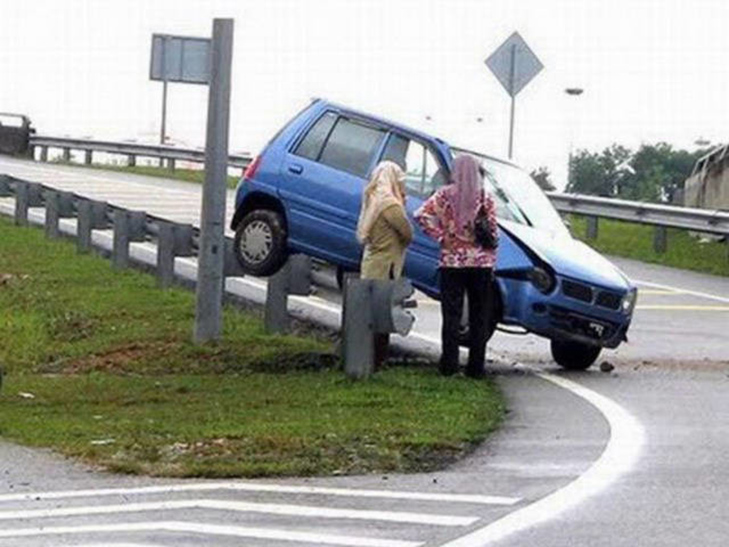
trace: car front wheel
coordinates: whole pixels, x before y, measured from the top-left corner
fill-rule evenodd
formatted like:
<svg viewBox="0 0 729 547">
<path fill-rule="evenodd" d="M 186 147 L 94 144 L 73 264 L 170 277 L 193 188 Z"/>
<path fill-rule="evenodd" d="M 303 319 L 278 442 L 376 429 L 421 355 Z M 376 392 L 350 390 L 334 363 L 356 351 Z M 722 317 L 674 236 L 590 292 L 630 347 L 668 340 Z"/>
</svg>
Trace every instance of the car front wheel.
<svg viewBox="0 0 729 547">
<path fill-rule="evenodd" d="M 562 367 L 569 370 L 585 370 L 591 366 L 597 359 L 601 351 L 601 347 L 573 341 L 551 340 L 551 349 L 552 355 L 556 363 Z"/>
<path fill-rule="evenodd" d="M 273 210 L 260 209 L 246 214 L 236 228 L 234 249 L 235 255 L 245 272 L 257 276 L 269 276 L 275 274 L 284 264 L 287 258 L 286 243 L 287 235 L 283 216 Z"/>
</svg>

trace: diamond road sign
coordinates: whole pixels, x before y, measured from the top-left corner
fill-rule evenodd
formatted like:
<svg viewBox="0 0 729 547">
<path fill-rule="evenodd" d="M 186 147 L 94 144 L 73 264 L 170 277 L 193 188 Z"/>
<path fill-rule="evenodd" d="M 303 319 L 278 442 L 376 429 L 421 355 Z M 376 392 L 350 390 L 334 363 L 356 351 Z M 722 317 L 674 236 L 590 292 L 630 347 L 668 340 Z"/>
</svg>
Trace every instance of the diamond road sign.
<svg viewBox="0 0 729 547">
<path fill-rule="evenodd" d="M 518 32 L 514 32 L 485 62 L 510 96 L 515 97 L 543 68 L 542 64 L 523 39 Z"/>
</svg>

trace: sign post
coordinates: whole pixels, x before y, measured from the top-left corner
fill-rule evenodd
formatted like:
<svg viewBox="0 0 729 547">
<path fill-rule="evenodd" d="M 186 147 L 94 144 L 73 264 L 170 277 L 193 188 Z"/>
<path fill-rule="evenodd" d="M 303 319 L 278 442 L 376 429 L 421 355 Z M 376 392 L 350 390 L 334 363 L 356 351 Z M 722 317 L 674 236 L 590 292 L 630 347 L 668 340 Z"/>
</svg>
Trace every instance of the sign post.
<svg viewBox="0 0 729 547">
<path fill-rule="evenodd" d="M 224 263 L 225 245 L 224 234 L 230 98 L 233 34 L 233 19 L 214 19 L 212 38 L 205 163 L 205 175 L 202 200 L 200 245 L 198 260 L 198 278 L 196 290 L 196 313 L 193 339 L 197 344 L 220 338 L 222 328 L 222 298 L 224 287 Z"/>
<path fill-rule="evenodd" d="M 518 32 L 514 32 L 511 36 L 494 51 L 485 62 L 488 67 L 496 77 L 511 97 L 510 122 L 508 156 L 511 160 L 513 154 L 513 143 L 515 119 L 515 97 L 543 68 L 542 64 L 523 39 Z"/>
</svg>

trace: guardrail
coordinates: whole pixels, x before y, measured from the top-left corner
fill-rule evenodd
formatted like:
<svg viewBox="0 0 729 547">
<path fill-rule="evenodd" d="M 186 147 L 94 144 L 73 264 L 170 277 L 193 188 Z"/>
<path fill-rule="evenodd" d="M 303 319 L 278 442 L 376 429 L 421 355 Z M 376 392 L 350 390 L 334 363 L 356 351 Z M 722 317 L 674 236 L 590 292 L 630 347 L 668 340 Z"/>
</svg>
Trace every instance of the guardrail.
<svg viewBox="0 0 729 547">
<path fill-rule="evenodd" d="M 729 237 L 729 212 L 682 207 L 584 195 L 550 192 L 546 194 L 560 213 L 574 213 L 587 217 L 587 237 L 592 240 L 598 237 L 598 218 L 607 218 L 651 225 L 655 225 L 654 242 L 654 249 L 661 254 L 667 250 L 667 228 L 676 228 L 714 234 Z"/>
<path fill-rule="evenodd" d="M 158 158 L 166 162 L 169 169 L 174 170 L 176 161 L 188 161 L 198 163 L 205 163 L 205 150 L 179 148 L 168 146 L 96 140 L 40 136 L 30 136 L 31 157 L 35 158 L 35 148 L 40 149 L 40 161 L 48 161 L 48 149 L 61 149 L 63 153 L 63 160 L 70 162 L 72 149 L 85 152 L 84 163 L 90 165 L 93 161 L 93 152 L 102 152 L 126 156 L 128 166 L 135 166 L 137 157 Z M 253 160 L 249 154 L 229 155 L 228 167 L 244 168 Z"/>
<path fill-rule="evenodd" d="M 30 223 L 29 212 L 31 208 L 45 208 L 44 222 L 46 237 L 57 238 L 62 235 L 60 224 L 62 219 L 76 218 L 75 232 L 77 251 L 86 254 L 93 248 L 93 230 L 113 230 L 111 254 L 111 266 L 118 271 L 130 266 L 130 243 L 153 241 L 157 247 L 156 270 L 160 287 L 167 288 L 175 281 L 175 257 L 193 257 L 199 254 L 200 230 L 192 225 L 177 223 L 139 211 L 130 210 L 44 185 L 0 174 L 0 198 L 12 196 L 15 200 L 13 216 L 16 225 L 25 226 Z M 342 322 L 344 342 L 343 353 L 346 374 L 356 379 L 365 378 L 374 372 L 374 334 L 396 332 L 406 336 L 416 319 L 406 309 L 416 307 L 416 302 L 408 299 L 415 291 L 407 280 L 387 281 L 349 280 L 343 314 L 349 316 Z M 312 282 L 315 282 L 313 260 L 308 255 L 291 255 L 282 269 L 269 278 L 265 304 L 264 327 L 269 333 L 285 333 L 291 329 L 287 300 L 290 295 L 309 296 L 312 292 Z M 234 241 L 226 236 L 225 240 L 223 277 L 241 277 L 245 275 L 233 252 Z M 370 320 L 362 321 L 360 316 L 366 312 Z M 63 231 L 73 234 L 68 227 Z"/>
<path fill-rule="evenodd" d="M 584 195 L 547 192 L 549 198 L 557 210 L 563 213 L 574 213 L 587 217 L 587 239 L 596 239 L 598 234 L 598 218 L 606 218 L 647 224 L 656 226 L 654 237 L 654 248 L 659 254 L 667 250 L 667 228 L 671 227 L 708 233 L 729 237 L 729 212 L 705 210 Z M 70 162 L 72 149 L 85 151 L 85 164 L 92 164 L 94 151 L 127 156 L 129 166 L 136 165 L 136 157 L 151 157 L 166 160 L 169 169 L 174 170 L 176 160 L 204 163 L 206 154 L 203 150 L 176 148 L 176 147 L 107 141 L 39 136 L 31 136 L 30 143 L 35 158 L 35 148 L 40 148 L 40 161 L 47 161 L 49 148 L 63 149 L 63 159 Z M 229 167 L 245 168 L 252 160 L 250 155 L 229 155 Z"/>
</svg>

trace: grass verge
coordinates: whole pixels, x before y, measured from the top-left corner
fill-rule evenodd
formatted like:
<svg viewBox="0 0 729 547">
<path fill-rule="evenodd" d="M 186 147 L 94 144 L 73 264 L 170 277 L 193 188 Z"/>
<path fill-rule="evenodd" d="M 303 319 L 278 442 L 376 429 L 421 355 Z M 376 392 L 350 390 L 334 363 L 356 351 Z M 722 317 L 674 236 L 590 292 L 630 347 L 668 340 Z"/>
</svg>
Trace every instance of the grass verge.
<svg viewBox="0 0 729 547">
<path fill-rule="evenodd" d="M 161 178 L 177 180 L 202 184 L 205 174 L 204 170 L 176 168 L 175 170 L 170 170 L 164 167 L 150 166 L 131 166 L 108 164 L 89 164 L 54 160 L 52 163 L 59 165 L 65 165 L 69 166 L 128 173 Z M 227 184 L 228 188 L 235 189 L 240 179 L 240 176 L 233 176 L 227 175 Z"/>
<path fill-rule="evenodd" d="M 604 219 L 599 220 L 598 238 L 594 240 L 586 239 L 586 218 L 576 215 L 571 215 L 572 233 L 578 238 L 602 253 L 630 258 L 642 261 L 717 275 L 729 276 L 729 258 L 726 242 L 700 242 L 697 238 L 691 237 L 686 230 L 668 229 L 668 244 L 666 253 L 657 253 L 653 247 L 654 227 L 628 222 Z"/>
<path fill-rule="evenodd" d="M 138 271 L 112 272 L 108 261 L 93 255 L 78 256 L 71 241 L 48 241 L 38 228 L 18 228 L 0 217 L 0 362 L 7 372 L 0 396 L 0 436 L 30 446 L 49 447 L 66 455 L 116 471 L 163 476 L 207 477 L 316 475 L 431 470 L 464 454 L 498 425 L 503 413 L 503 402 L 492 382 L 439 377 L 432 367 L 389 367 L 368 381 L 351 382 L 340 371 L 326 338 L 265 335 L 259 318 L 253 313 L 226 307 L 224 337 L 219 343 L 198 347 L 190 343 L 195 295 L 183 289 L 157 290 L 153 276 Z"/>
</svg>

